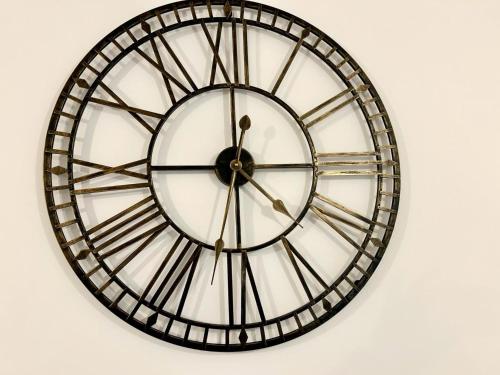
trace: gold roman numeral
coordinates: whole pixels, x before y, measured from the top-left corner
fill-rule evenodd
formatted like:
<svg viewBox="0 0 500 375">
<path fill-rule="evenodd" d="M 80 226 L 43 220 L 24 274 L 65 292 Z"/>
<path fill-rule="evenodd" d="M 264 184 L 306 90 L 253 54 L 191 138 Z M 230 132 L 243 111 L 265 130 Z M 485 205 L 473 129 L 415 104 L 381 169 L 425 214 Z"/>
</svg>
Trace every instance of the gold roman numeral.
<svg viewBox="0 0 500 375">
<path fill-rule="evenodd" d="M 140 166 L 145 166 L 149 160 L 144 159 L 124 164 L 119 166 L 113 167 L 77 159 L 72 159 L 73 164 L 89 167 L 100 170 L 99 172 L 92 173 L 77 177 L 70 181 L 70 183 L 76 184 L 91 180 L 114 173 L 131 177 L 142 180 L 148 180 L 148 176 L 146 174 L 130 171 L 129 169 Z M 149 187 L 149 183 L 144 182 L 142 183 L 138 183 L 118 185 L 108 186 L 102 186 L 78 189 L 73 190 L 73 194 L 78 195 L 115 191 L 140 189 Z"/>
<path fill-rule="evenodd" d="M 324 120 L 355 101 L 359 98 L 360 94 L 368 90 L 369 86 L 367 85 L 362 85 L 356 88 L 349 88 L 341 92 L 307 112 L 300 117 L 300 121 L 309 121 L 304 125 L 309 128 Z"/>
<path fill-rule="evenodd" d="M 364 152 L 344 152 L 322 153 L 316 153 L 317 176 L 328 176 L 332 177 L 339 176 L 378 176 L 384 178 L 389 178 L 396 179 L 400 176 L 392 173 L 390 169 L 399 164 L 392 160 L 381 160 L 381 152 L 371 151 Z"/>
</svg>

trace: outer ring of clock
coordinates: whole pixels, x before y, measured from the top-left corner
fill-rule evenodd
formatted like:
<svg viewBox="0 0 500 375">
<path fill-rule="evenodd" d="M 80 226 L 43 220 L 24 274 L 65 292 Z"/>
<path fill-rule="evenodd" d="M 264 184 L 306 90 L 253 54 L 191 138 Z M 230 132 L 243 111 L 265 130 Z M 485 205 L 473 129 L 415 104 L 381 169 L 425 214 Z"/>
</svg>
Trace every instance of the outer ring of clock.
<svg viewBox="0 0 500 375">
<path fill-rule="evenodd" d="M 312 322 L 304 325 L 298 324 L 297 329 L 271 337 L 264 337 L 259 341 L 249 342 L 244 344 L 214 343 L 189 340 L 189 334 L 184 337 L 175 336 L 147 326 L 144 322 L 134 319 L 128 319 L 128 314 L 120 308 L 117 301 L 113 301 L 101 293 L 96 293 L 98 288 L 85 274 L 84 270 L 67 244 L 69 240 L 60 226 L 61 222 L 56 211 L 53 191 L 60 188 L 53 185 L 50 171 L 53 167 L 52 163 L 53 155 L 60 152 L 52 152 L 61 113 L 71 91 L 80 76 L 96 56 L 117 37 L 126 30 L 138 25 L 143 21 L 167 13 L 200 6 L 207 6 L 207 2 L 198 0 L 173 3 L 148 11 L 123 24 L 105 37 L 87 54 L 68 79 L 56 103 L 50 122 L 45 144 L 44 165 L 43 173 L 47 208 L 56 238 L 67 260 L 84 285 L 99 301 L 120 318 L 141 331 L 165 341 L 189 348 L 213 351 L 237 351 L 258 349 L 279 344 L 300 336 L 320 326 L 342 310 L 361 290 L 377 268 L 390 240 L 393 230 L 386 230 L 381 241 L 383 246 L 379 247 L 370 265 L 348 294 L 340 301 Z M 249 1 L 234 1 L 230 4 L 243 10 L 250 9 L 271 15 L 275 21 L 279 17 L 310 31 L 314 35 L 336 50 L 355 71 L 363 83 L 370 86 L 369 92 L 372 97 L 377 99 L 375 103 L 379 112 L 384 114 L 383 121 L 385 128 L 390 130 L 387 134 L 390 144 L 394 146 L 390 151 L 392 159 L 399 162 L 397 144 L 387 112 L 376 90 L 364 72 L 350 55 L 332 39 L 316 28 L 300 18 L 273 7 Z M 323 293 L 310 302 L 292 311 L 261 323 L 250 323 L 245 325 L 246 329 L 260 328 L 261 332 L 265 326 L 275 325 L 280 326 L 280 322 L 293 318 L 311 308 L 313 304 L 320 303 L 324 297 Z M 214 324 L 175 317 L 174 314 L 162 311 L 167 318 L 174 318 L 190 327 L 203 327 L 206 333 L 210 330 L 228 331 L 242 328 L 241 325 Z M 71 134 L 69 148 L 62 153 L 68 156 L 68 180 L 73 178 L 71 160 L 79 121 L 86 105 L 85 101 L 79 108 Z M 300 37 L 275 25 L 246 19 L 249 26 L 262 28 L 297 42 Z M 312 52 L 338 76 L 348 88 L 353 86 L 335 65 L 310 44 L 304 43 L 303 47 Z M 401 184 L 399 179 L 393 181 L 392 202 L 388 223 L 393 229 L 397 216 Z M 380 146 L 374 129 L 370 124 L 369 114 L 364 106 L 358 103 L 370 131 L 375 150 L 379 150 Z M 355 267 L 362 254 L 358 253 L 331 287 L 340 284 Z M 199 23 L 201 19 L 193 18 L 162 28 L 163 33 Z M 76 226 L 85 234 L 85 228 L 79 211 L 75 196 L 71 195 Z M 128 294 L 136 300 L 140 297 L 117 276 L 114 281 L 123 289 L 122 295 Z M 377 186 L 378 190 L 373 219 L 376 219 L 379 213 L 381 178 L 378 177 Z M 220 22 L 231 22 L 227 17 L 213 17 L 204 19 L 205 23 Z M 212 6 L 223 6 L 226 0 L 215 0 L 210 2 Z M 101 77 L 106 75 L 114 64 L 110 63 L 104 70 L 100 72 Z M 393 168 L 396 174 L 401 175 L 399 164 Z M 96 86 L 90 88 L 86 96 L 87 101 Z M 361 246 L 366 247 L 369 240 L 368 234 Z M 107 273 L 111 272 L 105 264 L 103 268 Z M 146 37 L 138 41 L 143 43 L 150 38 Z M 241 22 L 241 18 L 236 18 L 237 23 Z M 68 186 L 70 194 L 73 188 Z"/>
</svg>

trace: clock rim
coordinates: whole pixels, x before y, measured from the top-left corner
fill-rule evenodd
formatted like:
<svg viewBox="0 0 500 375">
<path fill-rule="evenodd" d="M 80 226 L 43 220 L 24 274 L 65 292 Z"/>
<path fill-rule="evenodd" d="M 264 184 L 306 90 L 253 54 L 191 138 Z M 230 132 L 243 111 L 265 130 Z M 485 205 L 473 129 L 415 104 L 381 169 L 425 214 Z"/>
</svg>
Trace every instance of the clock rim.
<svg viewBox="0 0 500 375">
<path fill-rule="evenodd" d="M 120 35 L 119 30 L 123 27 L 130 28 L 138 24 L 144 19 L 148 19 L 155 16 L 156 12 L 165 13 L 173 11 L 176 6 L 186 8 L 193 4 L 197 6 L 206 5 L 205 1 L 180 1 L 162 6 L 143 13 L 133 18 L 117 28 L 101 40 L 81 61 L 70 76 L 57 100 L 54 111 L 62 109 L 67 99 L 62 94 L 71 90 L 75 84 L 74 78 L 79 77 L 86 67 L 83 63 L 87 60 L 91 62 L 96 55 L 95 51 L 100 50 L 110 43 L 108 38 L 116 34 Z M 66 237 L 63 231 L 54 226 L 60 223 L 56 211 L 49 210 L 54 204 L 52 192 L 47 189 L 52 187 L 51 177 L 47 175 L 47 170 L 52 164 L 52 154 L 45 153 L 44 158 L 44 168 L 43 175 L 48 213 L 56 237 L 66 258 L 76 274 L 93 295 L 117 316 L 119 309 L 113 310 L 110 305 L 110 300 L 102 294 L 98 296 L 95 293 L 96 288 L 90 279 L 86 277 L 71 251 L 64 249 L 62 245 L 66 243 Z M 275 345 L 283 342 L 277 337 L 264 342 L 260 341 L 243 345 L 208 344 L 205 346 L 196 345 L 193 341 L 178 339 L 174 336 L 160 337 L 154 333 L 153 329 L 145 330 L 143 324 L 139 324 L 136 328 L 151 335 L 182 346 L 197 349 L 220 351 L 231 351 L 250 350 Z M 255 2 L 245 1 L 246 6 L 261 6 L 262 10 L 268 13 L 275 13 L 288 20 L 293 18 L 295 23 L 303 27 L 309 28 L 317 36 L 322 35 L 324 40 L 331 46 L 336 46 L 339 52 L 346 57 L 360 69 L 358 64 L 350 57 L 348 53 L 327 35 L 312 25 L 298 17 L 292 15 L 277 8 Z M 317 323 L 312 327 L 307 327 L 287 333 L 283 341 L 288 341 L 305 333 L 324 323 L 343 309 L 348 303 L 337 308 L 333 308 L 320 317 Z M 370 270 L 368 278 L 362 277 L 358 290 L 352 289 L 350 293 L 349 302 L 361 290 L 378 266 L 387 246 L 378 248 L 376 256 L 379 261 L 371 263 L 367 271 Z M 392 207 L 396 212 L 390 214 L 388 221 L 393 227 L 396 220 L 400 195 L 392 200 Z M 388 134 L 389 142 L 397 147 L 391 151 L 392 159 L 400 162 L 396 139 L 394 134 Z M 375 97 L 380 98 L 375 88 L 362 69 L 359 75 L 363 82 L 370 84 L 370 93 Z M 284 30 L 266 27 L 262 24 L 256 25 L 277 33 L 296 41 L 299 39 L 295 36 L 286 34 Z M 48 132 L 57 130 L 59 116 L 53 113 L 50 120 Z M 45 149 L 51 149 L 56 136 L 47 134 L 45 144 Z M 385 232 L 383 242 L 387 245 L 393 233 L 393 229 Z M 344 273 L 348 273 L 361 254 L 357 253 Z M 388 115 L 383 118 L 385 128 L 393 129 Z M 379 111 L 387 113 L 381 98 L 376 104 Z M 393 190 L 399 194 L 401 190 L 401 184 L 400 180 L 394 183 Z M 222 0 L 214 0 L 211 5 L 221 5 L 226 2 Z M 242 1 L 229 1 L 234 5 L 241 5 Z M 338 77 L 344 81 L 344 76 L 336 72 Z M 216 22 L 220 19 L 207 19 L 206 21 Z M 179 27 L 187 26 L 186 22 L 181 22 Z M 80 221 L 79 213 L 75 212 L 75 216 Z M 364 108 L 360 106 L 366 119 L 366 114 Z M 399 165 L 396 172 L 401 175 Z M 373 140 L 374 136 L 372 129 L 370 129 Z M 245 327 L 251 327 L 248 323 Z M 337 302 L 336 307 L 341 304 Z"/>
</svg>

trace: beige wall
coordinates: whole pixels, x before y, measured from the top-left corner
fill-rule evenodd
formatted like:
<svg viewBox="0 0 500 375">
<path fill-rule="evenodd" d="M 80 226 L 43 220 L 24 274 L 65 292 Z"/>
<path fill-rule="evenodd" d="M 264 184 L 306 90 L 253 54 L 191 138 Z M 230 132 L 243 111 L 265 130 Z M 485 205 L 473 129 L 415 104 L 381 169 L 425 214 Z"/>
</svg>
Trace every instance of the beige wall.
<svg viewBox="0 0 500 375">
<path fill-rule="evenodd" d="M 268 3 L 302 16 L 331 35 L 357 59 L 378 88 L 394 123 L 403 161 L 404 193 L 398 226 L 386 258 L 366 288 L 342 313 L 319 329 L 285 345 L 266 350 L 240 354 L 213 354 L 182 349 L 147 337 L 114 317 L 87 292 L 65 261 L 52 234 L 42 198 L 41 163 L 44 137 L 54 100 L 74 66 L 94 43 L 117 25 L 143 11 L 163 3 L 155 0 L 2 1 L 0 15 L 1 60 L 0 69 L 0 154 L 2 162 L 0 221 L 1 254 L 0 263 L 0 374 L 228 374 L 450 374 L 500 374 L 498 355 L 500 302 L 498 224 L 499 201 L 500 81 L 500 2 L 495 0 L 339 1 L 266 0 Z"/>
</svg>

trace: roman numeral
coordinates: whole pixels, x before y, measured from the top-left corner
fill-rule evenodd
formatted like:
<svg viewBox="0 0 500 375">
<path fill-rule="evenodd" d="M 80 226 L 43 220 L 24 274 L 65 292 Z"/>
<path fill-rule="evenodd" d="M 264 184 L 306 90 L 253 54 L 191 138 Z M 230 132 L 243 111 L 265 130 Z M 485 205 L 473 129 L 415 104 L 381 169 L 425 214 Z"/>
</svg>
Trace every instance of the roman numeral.
<svg viewBox="0 0 500 375">
<path fill-rule="evenodd" d="M 162 273 L 166 267 L 169 261 L 172 257 L 176 251 L 180 244 L 183 239 L 183 235 L 179 235 L 177 239 L 154 274 L 150 281 L 144 290 L 136 304 L 129 314 L 127 320 L 133 317 L 139 309 L 141 305 L 145 300 Z"/>
<path fill-rule="evenodd" d="M 293 62 L 301 47 L 305 39 L 309 36 L 310 32 L 309 30 L 305 29 L 302 33 L 294 48 L 281 73 L 278 78 L 277 82 L 272 90 L 272 94 L 275 95 L 283 80 Z"/>
<path fill-rule="evenodd" d="M 168 43 L 164 36 L 159 32 L 157 32 L 156 35 L 160 40 L 163 45 L 181 72 L 190 85 L 194 91 L 198 90 L 198 88 L 182 63 L 172 48 Z"/>
<path fill-rule="evenodd" d="M 154 118 L 165 117 L 162 115 L 129 106 L 114 91 L 105 84 L 103 82 L 99 82 L 99 86 L 109 95 L 117 102 L 117 104 L 109 101 L 93 98 L 90 99 L 90 101 L 98 104 L 104 105 L 115 108 L 121 109 L 126 111 L 145 128 L 152 134 L 155 132 L 154 128 L 143 119 L 139 114 L 146 115 Z"/>
<path fill-rule="evenodd" d="M 266 322 L 266 317 L 264 311 L 258 291 L 252 269 L 247 254 L 246 250 L 242 250 L 241 271 L 241 321 L 242 329 L 239 336 L 240 342 L 244 344 L 248 337 L 245 330 L 246 321 L 247 303 L 247 275 L 251 286 L 254 299 L 258 310 L 259 316 L 262 322 Z"/>
<path fill-rule="evenodd" d="M 102 170 L 99 172 L 93 173 L 76 178 L 70 181 L 73 183 L 78 183 L 99 177 L 107 175 L 113 173 L 118 173 L 146 180 L 148 179 L 147 175 L 133 172 L 127 171 L 127 169 L 135 167 L 146 164 L 148 160 L 144 159 L 137 161 L 125 164 L 115 167 L 109 167 L 79 160 L 73 160 L 73 163 L 82 165 L 83 164 L 90 167 L 96 168 Z"/>
<path fill-rule="evenodd" d="M 165 77 L 169 79 L 169 81 L 176 85 L 176 86 L 186 94 L 189 95 L 190 91 L 178 80 L 171 74 L 164 69 L 164 67 L 154 60 L 138 47 L 134 50 L 142 57 L 154 67 Z"/>
<path fill-rule="evenodd" d="M 149 184 L 145 183 L 140 183 L 136 184 L 127 184 L 111 186 L 99 187 L 74 190 L 73 193 L 75 195 L 90 194 L 107 192 L 122 191 L 129 190 L 133 190 L 145 188 L 149 188 Z"/>
<path fill-rule="evenodd" d="M 124 104 L 115 103 L 109 101 L 96 98 L 90 98 L 89 101 L 90 102 L 113 108 L 120 109 L 132 113 L 139 114 L 159 119 L 164 119 L 167 117 L 163 114 L 157 113 L 145 110 L 138 108 L 128 106 Z"/>
<path fill-rule="evenodd" d="M 249 61 L 248 40 L 248 32 L 247 21 L 243 19 L 242 23 L 243 29 L 243 41 L 244 63 L 245 85 L 245 86 L 249 86 L 250 84 L 249 71 Z M 243 8 L 243 3 L 242 6 Z"/>
<path fill-rule="evenodd" d="M 379 176 L 383 178 L 399 178 L 399 175 L 395 175 L 387 172 L 386 168 L 391 168 L 399 164 L 392 160 L 380 160 L 381 153 L 368 151 L 366 152 L 347 152 L 325 153 L 316 153 L 317 176 Z M 342 167 L 351 167 L 349 170 Z M 371 169 L 365 169 L 371 167 Z"/>
<path fill-rule="evenodd" d="M 232 18 L 232 46 L 233 58 L 234 80 L 235 84 L 238 85 L 240 84 L 239 68 L 238 55 L 238 41 L 237 26 L 236 19 Z M 242 20 L 243 38 L 243 47 L 244 69 L 244 83 L 247 88 L 249 85 L 249 65 L 248 61 L 249 57 L 248 52 L 248 29 L 246 20 Z"/>
<path fill-rule="evenodd" d="M 143 165 L 144 165 L 149 161 L 145 159 L 140 160 L 113 167 L 77 159 L 72 159 L 73 164 L 89 167 L 100 170 L 99 172 L 92 173 L 75 178 L 69 182 L 75 184 L 76 184 L 114 173 L 131 177 L 143 180 L 148 180 L 148 176 L 146 174 L 130 171 L 128 169 Z M 129 184 L 110 186 L 105 186 L 80 189 L 75 189 L 72 193 L 76 195 L 97 193 L 115 191 L 148 188 L 150 183 L 136 183 L 134 184 Z"/>
<path fill-rule="evenodd" d="M 176 103 L 176 99 L 170 83 L 172 79 L 170 74 L 165 74 L 166 71 L 155 40 L 153 37 L 150 41 L 155 57 L 157 65 L 154 65 L 162 74 L 172 104 Z M 198 89 L 191 77 L 181 62 L 160 31 L 157 31 L 155 34 L 160 40 L 175 63 L 191 86 L 194 91 Z M 146 34 L 151 34 L 151 26 L 145 20 L 141 25 Z M 183 87 L 179 86 L 180 82 L 174 79 L 172 82 L 188 94 L 189 92 Z M 162 18 L 158 17 L 163 26 L 164 24 Z M 138 52 L 145 58 L 142 51 L 138 50 Z M 148 59 L 145 59 L 149 62 L 152 62 Z M 194 8 L 192 8 L 192 9 L 194 13 Z"/>
<path fill-rule="evenodd" d="M 151 46 L 152 46 L 156 61 L 161 68 L 165 70 L 165 67 L 163 63 L 163 61 L 159 52 L 157 44 L 154 38 L 153 37 L 150 41 Z M 168 77 L 164 75 L 162 75 L 165 85 L 166 88 L 171 101 L 172 105 L 176 105 L 176 98 L 171 85 Z M 146 28 L 148 35 L 150 32 L 150 27 Z"/>
<path fill-rule="evenodd" d="M 371 226 L 371 225 L 376 226 L 387 229 L 392 229 L 392 227 L 380 222 L 374 221 L 345 206 L 327 197 L 316 192 L 313 197 L 320 201 L 327 204 L 336 209 L 345 213 L 358 220 Z M 372 233 L 368 229 L 362 228 L 348 220 L 342 219 L 344 223 L 350 223 L 350 226 L 357 228 L 362 231 L 366 233 Z M 318 208 L 322 213 L 332 218 L 334 218 L 340 221 L 341 219 L 340 217 L 332 213 Z"/>
<path fill-rule="evenodd" d="M 222 23 L 218 24 L 216 39 L 215 44 L 204 21 L 201 21 L 201 26 L 209 44 L 214 56 L 212 66 L 211 81 L 211 85 L 214 84 L 217 65 L 218 65 L 225 79 L 226 83 L 230 84 L 231 82 L 230 78 L 220 57 L 219 53 L 220 43 L 222 28 Z"/>
<path fill-rule="evenodd" d="M 157 229 L 148 235 L 146 239 L 130 254 L 108 275 L 108 280 L 102 285 L 99 288 L 96 292 L 98 294 L 102 293 L 113 281 L 113 278 L 124 268 L 139 254 L 152 243 L 155 238 L 157 238 L 160 233 L 165 229 L 166 225 Z M 91 273 L 87 273 L 87 277 L 91 277 Z M 95 268 L 100 268 L 100 265 Z"/>
<path fill-rule="evenodd" d="M 314 298 L 306 281 L 303 274 L 298 265 L 297 258 L 309 272 L 318 282 L 327 293 L 331 292 L 333 290 L 341 299 L 345 298 L 336 287 L 330 287 L 317 272 L 286 238 L 283 236 L 281 240 L 294 269 L 307 296 L 311 303 L 314 299 Z M 323 300 L 323 306 L 325 310 L 331 309 L 331 304 L 326 297 Z M 315 314 L 311 309 L 311 314 L 316 318 Z"/>
<path fill-rule="evenodd" d="M 161 300 L 158 305 L 155 312 L 147 320 L 147 325 L 152 326 L 156 324 L 159 315 L 159 311 L 163 309 L 166 304 L 179 285 L 186 274 L 189 270 L 189 274 L 187 278 L 179 304 L 176 310 L 176 316 L 179 317 L 181 315 L 190 287 L 197 265 L 202 248 L 200 245 L 194 250 L 182 268 L 178 271 L 179 266 L 187 251 L 192 244 L 190 241 L 183 250 L 156 292 L 151 301 L 151 305 L 155 303 L 165 288 L 168 282 L 173 276 L 173 274 L 178 270 L 177 275 Z M 170 328 L 170 324 L 167 328 L 167 333 Z"/>
<path fill-rule="evenodd" d="M 83 250 L 76 256 L 77 261 L 84 259 L 92 252 L 102 259 L 113 255 L 153 233 L 165 224 L 160 225 L 153 229 L 140 233 L 144 226 L 151 222 L 161 214 L 156 203 L 150 204 L 153 200 L 153 196 L 149 196 L 87 230 L 86 234 L 95 246 L 93 251 L 89 249 Z M 107 249 L 113 244 L 136 231 L 140 232 L 133 238 L 102 255 L 98 253 Z M 119 230 L 132 223 L 141 218 L 141 220 L 121 232 Z M 107 240 L 99 245 L 99 241 Z"/>
<path fill-rule="evenodd" d="M 370 236 L 372 235 L 372 230 L 348 218 L 340 216 L 333 212 L 324 209 L 314 204 L 310 204 L 311 211 L 320 219 L 329 226 L 350 244 L 361 253 L 368 257 L 369 259 L 374 260 L 374 256 L 369 253 L 347 234 L 339 225 L 339 223 L 346 225 Z M 382 223 L 371 220 L 356 212 L 320 194 L 315 193 L 315 198 L 341 211 L 362 222 L 371 226 L 378 226 L 387 229 L 392 229 L 392 228 Z M 376 247 L 384 247 L 383 243 L 380 239 L 372 237 L 370 240 Z"/>
<path fill-rule="evenodd" d="M 234 81 L 236 85 L 239 85 L 239 76 L 238 55 L 238 51 L 237 34 L 237 30 L 236 21 L 233 17 L 232 22 L 232 41 L 233 59 Z"/>
<path fill-rule="evenodd" d="M 367 85 L 363 85 L 356 88 L 349 88 L 343 91 L 324 102 L 302 115 L 299 119 L 302 121 L 309 119 L 307 124 L 304 125 L 309 128 L 315 125 L 336 113 L 341 109 L 352 103 L 358 99 L 360 94 L 368 90 L 369 86 Z M 320 115 L 311 119 L 310 118 L 317 114 L 321 111 L 328 108 L 329 106 L 330 108 Z M 340 98 L 343 100 L 339 102 Z"/>
<path fill-rule="evenodd" d="M 228 297 L 228 315 L 229 325 L 233 325 L 234 323 L 234 308 L 233 303 L 234 305 L 233 296 L 233 281 L 232 279 L 233 275 L 233 271 L 232 256 L 231 252 L 226 253 L 227 259 L 227 265 L 228 287 L 228 291 L 227 289 Z"/>
</svg>

